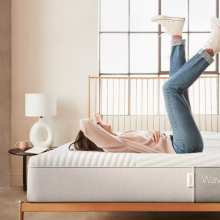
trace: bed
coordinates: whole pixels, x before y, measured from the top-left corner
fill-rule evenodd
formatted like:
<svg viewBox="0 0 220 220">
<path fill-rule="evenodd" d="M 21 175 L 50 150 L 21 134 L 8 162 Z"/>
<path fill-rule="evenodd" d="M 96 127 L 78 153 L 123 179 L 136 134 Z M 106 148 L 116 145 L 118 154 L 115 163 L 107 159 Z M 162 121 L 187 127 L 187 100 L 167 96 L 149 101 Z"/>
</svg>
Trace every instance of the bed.
<svg viewBox="0 0 220 220">
<path fill-rule="evenodd" d="M 28 168 L 28 178 L 27 201 L 19 201 L 19 211 L 20 219 L 23 219 L 23 213 L 31 211 L 220 211 L 220 134 L 218 131 L 218 115 L 211 114 L 202 116 L 199 114 L 198 122 L 204 142 L 204 150 L 202 153 L 182 154 L 162 154 L 128 153 L 92 152 L 68 151 L 69 142 L 53 150 L 43 154 L 32 157 L 29 161 Z M 119 130 L 127 124 L 125 116 L 116 116 L 116 120 L 112 117 L 107 115 L 107 121 L 111 121 L 114 126 Z M 163 120 L 163 128 L 167 128 L 167 117 L 162 118 L 154 116 L 153 119 L 153 127 L 156 127 L 155 123 L 159 123 L 159 129 L 167 134 L 172 134 L 172 130 L 161 129 L 160 125 Z M 139 126 L 142 130 L 142 122 L 151 118 L 143 116 L 141 111 L 141 116 L 130 117 L 130 125 Z M 89 92 L 89 118 L 92 113 L 90 103 L 93 96 Z M 98 81 L 95 82 L 95 97 L 99 96 L 97 88 Z M 95 104 L 93 113 L 97 111 L 98 102 L 94 101 Z M 207 131 L 208 120 L 210 120 L 211 128 Z M 99 80 L 99 77 L 90 77 Z M 89 82 L 89 91 L 92 88 Z M 219 77 L 215 77 L 216 83 Z M 203 123 L 205 129 L 202 131 Z M 161 81 L 166 78 L 161 77 Z M 216 131 L 212 128 L 216 126 Z"/>
</svg>

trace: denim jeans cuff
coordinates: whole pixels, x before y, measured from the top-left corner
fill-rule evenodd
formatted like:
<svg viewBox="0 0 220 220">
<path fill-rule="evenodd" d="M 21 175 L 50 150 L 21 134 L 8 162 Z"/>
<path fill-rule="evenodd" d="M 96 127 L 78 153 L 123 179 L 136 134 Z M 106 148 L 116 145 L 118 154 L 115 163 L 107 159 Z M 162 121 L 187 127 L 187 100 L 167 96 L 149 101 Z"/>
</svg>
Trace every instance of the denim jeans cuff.
<svg viewBox="0 0 220 220">
<path fill-rule="evenodd" d="M 185 41 L 187 40 L 183 39 L 178 39 L 176 40 L 172 40 L 171 42 L 171 46 L 184 45 L 185 45 Z"/>
<path fill-rule="evenodd" d="M 197 53 L 200 54 L 210 65 L 213 61 L 214 63 L 214 58 L 206 51 L 202 48 L 200 49 L 199 49 Z"/>
</svg>

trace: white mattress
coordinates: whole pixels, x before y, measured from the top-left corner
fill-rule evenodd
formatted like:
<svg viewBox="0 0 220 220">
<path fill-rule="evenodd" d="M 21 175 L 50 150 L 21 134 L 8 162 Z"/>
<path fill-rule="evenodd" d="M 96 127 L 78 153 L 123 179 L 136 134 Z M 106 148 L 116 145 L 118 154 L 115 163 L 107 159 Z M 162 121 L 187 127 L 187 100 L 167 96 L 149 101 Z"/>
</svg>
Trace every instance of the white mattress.
<svg viewBox="0 0 220 220">
<path fill-rule="evenodd" d="M 159 154 L 147 153 L 122 153 L 79 151 L 69 151 L 68 147 L 70 143 L 64 145 L 53 150 L 30 158 L 28 166 L 28 178 L 27 199 L 31 202 L 220 202 L 220 179 L 219 175 L 220 171 L 220 133 L 212 132 L 201 132 L 203 137 L 205 147 L 203 153 L 179 154 L 169 154 L 163 153 Z M 191 177 L 195 177 L 195 181 L 192 181 Z M 170 135 L 171 132 L 164 132 Z M 192 182 L 194 186 L 189 186 Z"/>
<path fill-rule="evenodd" d="M 204 151 L 200 153 L 178 154 L 154 153 L 121 153 L 103 152 L 81 151 L 69 151 L 68 149 L 69 143 L 66 144 L 46 153 L 45 153 L 32 157 L 29 161 L 28 167 L 202 167 L 220 167 L 220 133 L 214 132 L 201 132 L 203 137 L 204 143 Z M 165 132 L 169 134 L 172 132 Z"/>
</svg>

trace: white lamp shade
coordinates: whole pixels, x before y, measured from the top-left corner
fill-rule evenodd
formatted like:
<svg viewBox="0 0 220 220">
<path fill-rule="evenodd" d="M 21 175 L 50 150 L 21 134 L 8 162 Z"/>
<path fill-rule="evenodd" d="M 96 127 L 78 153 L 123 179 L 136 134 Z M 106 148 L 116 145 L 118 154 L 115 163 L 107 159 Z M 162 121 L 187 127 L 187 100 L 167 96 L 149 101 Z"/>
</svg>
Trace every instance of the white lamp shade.
<svg viewBox="0 0 220 220">
<path fill-rule="evenodd" d="M 56 98 L 54 95 L 50 94 L 41 94 L 37 93 L 35 94 L 25 94 L 25 116 L 30 117 L 50 116 L 55 116 L 57 112 L 57 110 L 56 106 L 57 106 L 56 102 Z"/>
</svg>

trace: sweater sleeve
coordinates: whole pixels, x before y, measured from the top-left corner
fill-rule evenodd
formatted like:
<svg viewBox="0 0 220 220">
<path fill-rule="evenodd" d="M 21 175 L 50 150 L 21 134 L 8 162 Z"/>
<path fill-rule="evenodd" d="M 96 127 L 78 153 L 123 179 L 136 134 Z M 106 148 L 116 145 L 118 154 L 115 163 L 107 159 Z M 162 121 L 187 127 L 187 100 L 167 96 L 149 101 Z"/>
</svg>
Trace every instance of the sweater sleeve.
<svg viewBox="0 0 220 220">
<path fill-rule="evenodd" d="M 80 120 L 80 128 L 84 135 L 97 145 L 98 147 L 103 149 L 104 151 L 108 149 L 123 147 L 124 146 L 124 142 L 117 136 L 112 135 L 106 131 L 100 126 L 92 121 L 91 119 L 88 118 Z"/>
</svg>

